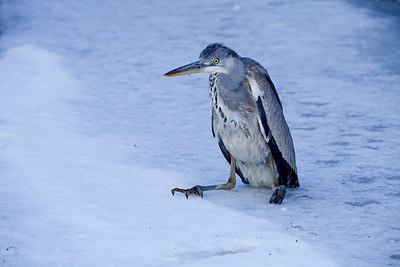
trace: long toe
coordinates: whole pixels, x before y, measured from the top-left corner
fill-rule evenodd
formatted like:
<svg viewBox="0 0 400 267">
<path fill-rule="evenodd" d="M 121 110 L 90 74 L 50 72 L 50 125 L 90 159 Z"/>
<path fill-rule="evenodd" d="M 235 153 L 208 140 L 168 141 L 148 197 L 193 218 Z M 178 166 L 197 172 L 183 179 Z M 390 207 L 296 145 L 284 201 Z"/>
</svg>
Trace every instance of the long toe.
<svg viewBox="0 0 400 267">
<path fill-rule="evenodd" d="M 274 192 L 271 196 L 269 202 L 270 203 L 279 204 L 283 203 L 282 202 L 285 197 L 286 192 L 286 188 L 283 186 L 279 186 Z"/>
<path fill-rule="evenodd" d="M 188 199 L 189 195 L 193 194 L 200 195 L 203 199 L 203 190 L 201 186 L 199 185 L 197 185 L 189 189 L 185 189 L 175 188 L 171 190 L 172 195 L 176 194 L 175 193 L 175 192 L 179 192 L 184 193 L 186 198 Z"/>
<path fill-rule="evenodd" d="M 185 193 L 185 191 L 187 190 L 179 188 L 175 188 L 171 190 L 172 195 L 176 194 L 174 193 L 177 192 Z"/>
<path fill-rule="evenodd" d="M 186 190 L 185 194 L 188 199 L 188 197 L 191 193 L 192 194 L 200 195 L 203 199 L 203 190 L 201 186 L 199 185 L 197 185 L 193 187 L 187 190 Z"/>
</svg>

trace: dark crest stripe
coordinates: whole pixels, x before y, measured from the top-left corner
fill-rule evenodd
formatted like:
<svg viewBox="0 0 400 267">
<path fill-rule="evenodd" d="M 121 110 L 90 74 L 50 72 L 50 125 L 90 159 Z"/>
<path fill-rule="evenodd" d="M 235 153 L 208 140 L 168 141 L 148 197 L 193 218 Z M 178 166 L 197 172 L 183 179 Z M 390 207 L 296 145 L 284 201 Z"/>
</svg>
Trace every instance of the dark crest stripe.
<svg viewBox="0 0 400 267">
<path fill-rule="evenodd" d="M 235 57 L 239 58 L 239 55 L 233 50 L 221 43 L 211 43 L 213 44 L 209 44 L 202 52 L 201 51 L 200 58 L 207 58 L 211 55 L 217 50 L 221 48 L 223 48 L 227 50 L 228 51 L 228 55 L 231 55 Z"/>
</svg>

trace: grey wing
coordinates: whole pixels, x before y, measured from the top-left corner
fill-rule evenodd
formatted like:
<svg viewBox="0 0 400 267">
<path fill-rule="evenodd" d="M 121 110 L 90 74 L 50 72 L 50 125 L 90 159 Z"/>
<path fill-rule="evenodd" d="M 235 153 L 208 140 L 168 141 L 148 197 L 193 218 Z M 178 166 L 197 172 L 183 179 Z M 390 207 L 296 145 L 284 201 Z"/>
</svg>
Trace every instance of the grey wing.
<svg viewBox="0 0 400 267">
<path fill-rule="evenodd" d="M 282 106 L 275 88 L 267 72 L 260 64 L 253 60 L 244 58 L 244 61 L 248 71 L 247 76 L 251 91 L 257 103 L 259 114 L 258 120 L 260 128 L 265 140 L 269 146 L 273 157 L 278 169 L 279 175 L 278 181 L 280 185 L 284 185 L 288 187 L 295 187 L 299 186 L 295 156 L 295 152 L 293 142 L 289 128 L 284 117 Z"/>
</svg>

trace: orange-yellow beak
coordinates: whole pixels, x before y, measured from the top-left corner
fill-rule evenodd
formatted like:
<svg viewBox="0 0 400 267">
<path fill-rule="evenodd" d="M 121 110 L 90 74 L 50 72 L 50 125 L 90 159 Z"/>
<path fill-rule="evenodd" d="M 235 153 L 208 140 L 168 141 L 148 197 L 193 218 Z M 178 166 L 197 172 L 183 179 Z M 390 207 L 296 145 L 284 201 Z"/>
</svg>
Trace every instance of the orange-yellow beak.
<svg viewBox="0 0 400 267">
<path fill-rule="evenodd" d="M 164 74 L 164 76 L 168 77 L 184 75 L 199 73 L 204 72 L 204 70 L 208 65 L 203 61 L 198 61 L 191 63 L 172 70 Z"/>
</svg>

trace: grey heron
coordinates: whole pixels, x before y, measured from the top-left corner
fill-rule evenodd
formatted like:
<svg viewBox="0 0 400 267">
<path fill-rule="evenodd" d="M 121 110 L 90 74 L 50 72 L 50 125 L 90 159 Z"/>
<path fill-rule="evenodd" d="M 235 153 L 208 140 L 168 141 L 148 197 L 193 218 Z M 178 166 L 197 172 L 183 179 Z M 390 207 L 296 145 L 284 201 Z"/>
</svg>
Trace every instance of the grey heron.
<svg viewBox="0 0 400 267">
<path fill-rule="evenodd" d="M 199 73 L 209 73 L 209 91 L 212 107 L 212 132 L 225 158 L 231 166 L 229 180 L 224 184 L 204 186 L 197 185 L 188 189 L 175 188 L 171 190 L 172 194 L 176 192 L 184 193 L 187 199 L 190 194 L 196 194 L 203 197 L 203 191 L 214 190 L 230 190 L 236 185 L 235 173 L 239 175 L 243 182 L 256 187 L 260 186 L 271 187 L 273 191 L 269 203 L 281 204 L 286 192 L 286 187 L 299 187 L 294 147 L 290 131 L 285 119 L 281 102 L 274 85 L 266 69 L 253 59 L 239 56 L 235 51 L 220 43 L 214 43 L 208 45 L 201 53 L 198 61 L 182 66 L 163 75 L 168 76 L 175 76 Z"/>
</svg>

